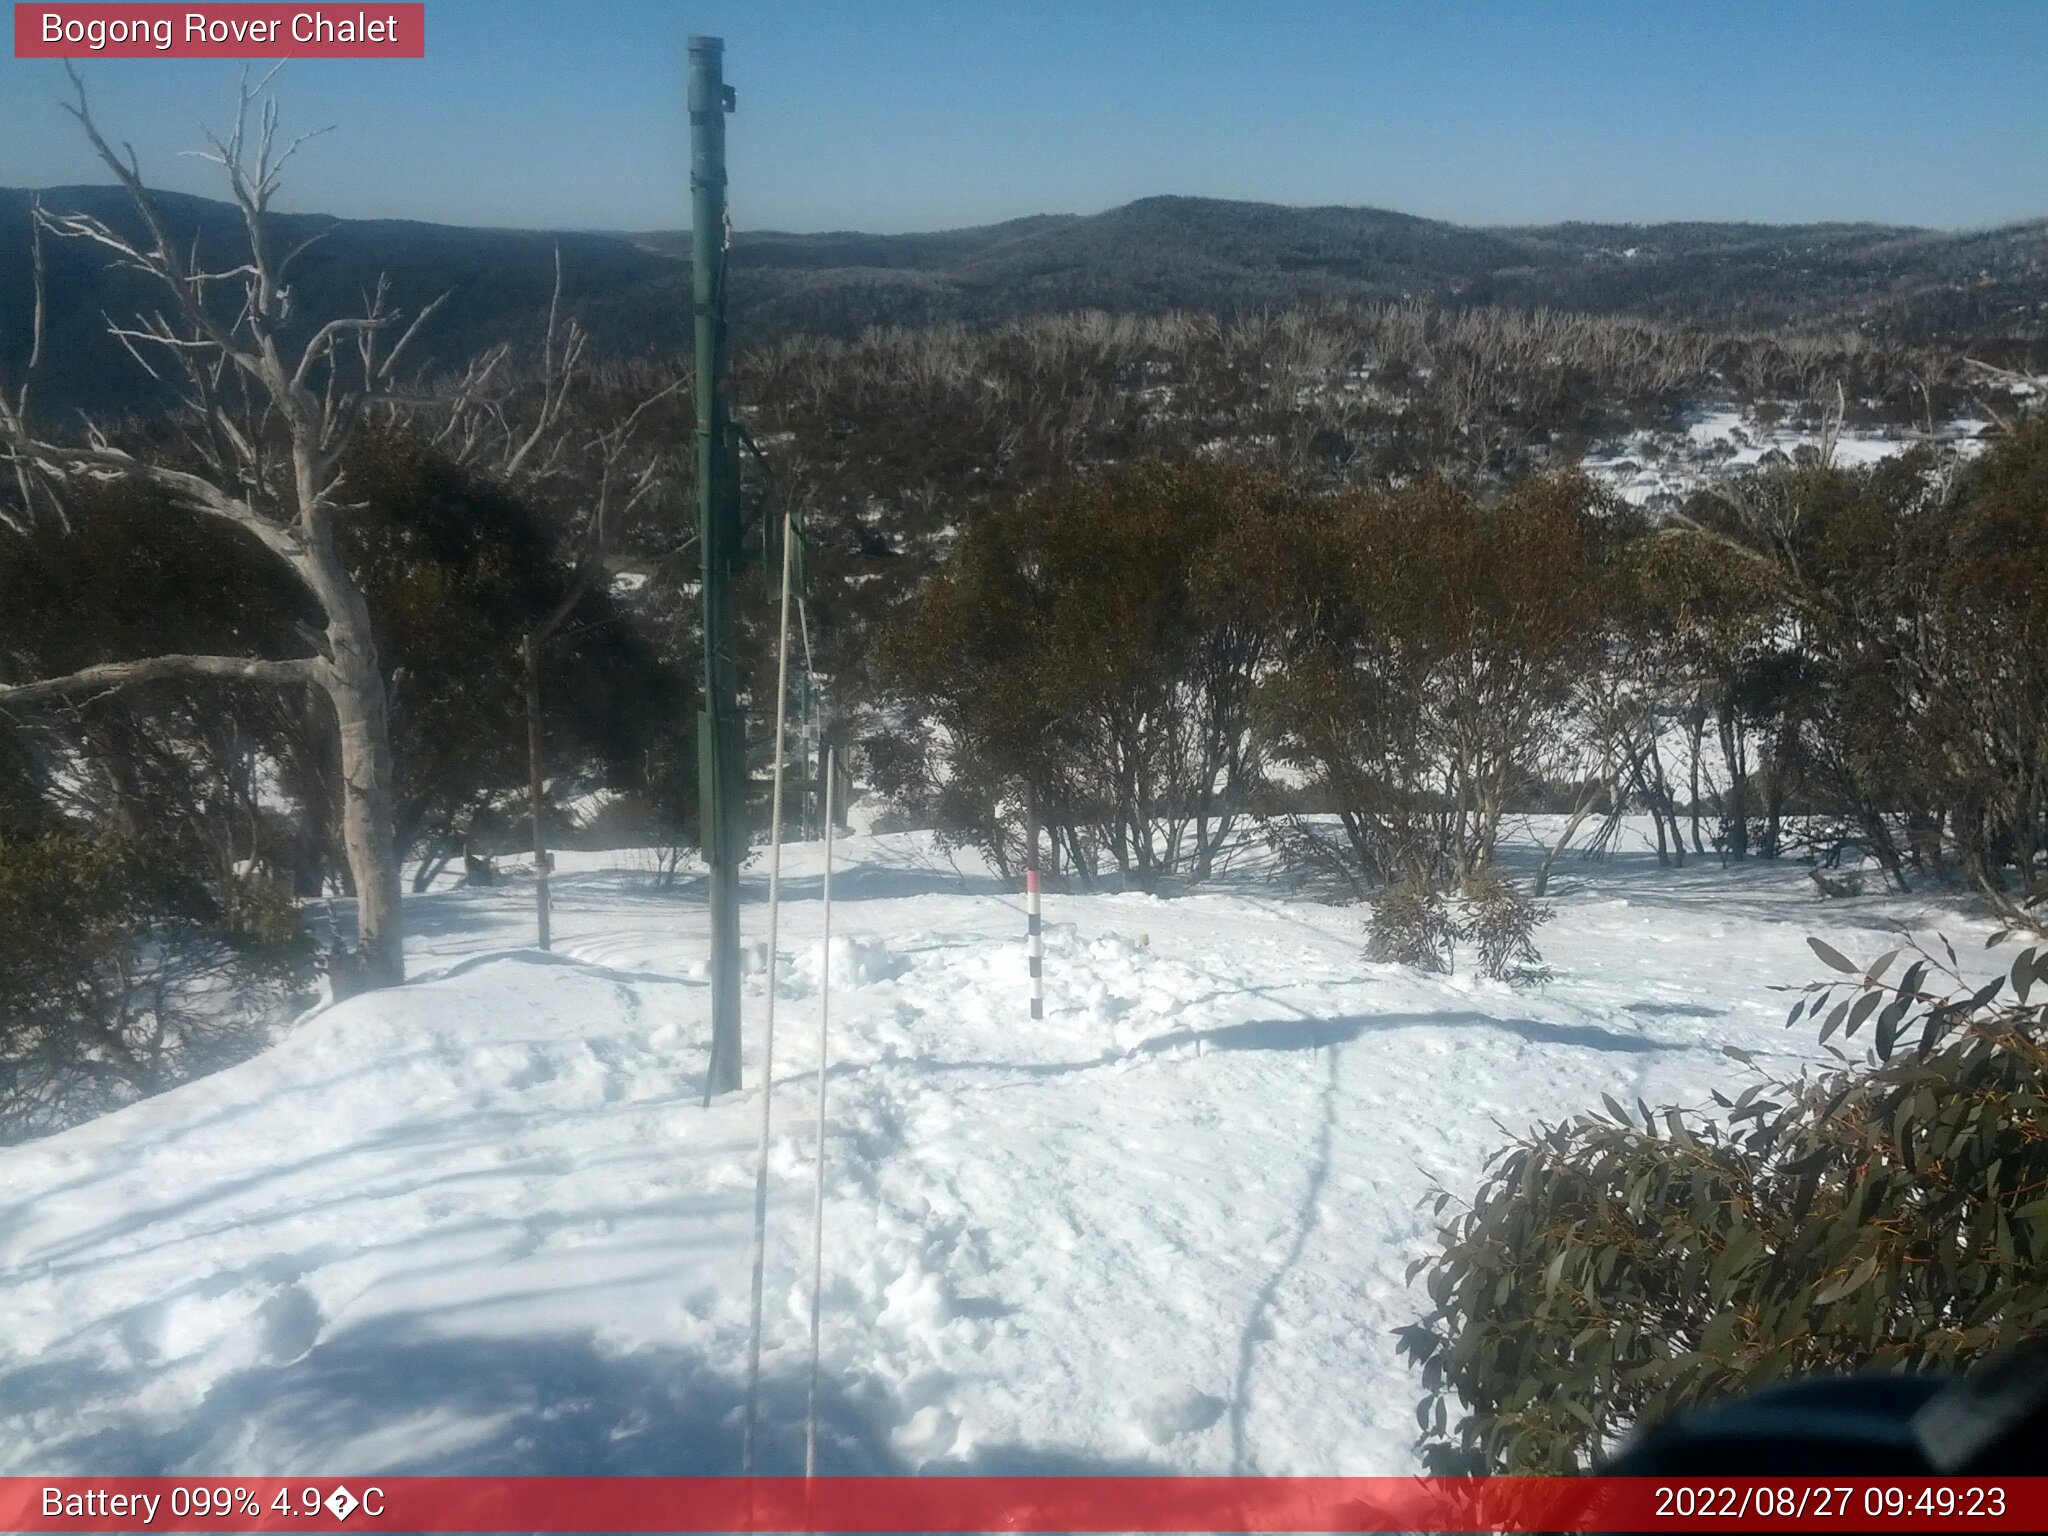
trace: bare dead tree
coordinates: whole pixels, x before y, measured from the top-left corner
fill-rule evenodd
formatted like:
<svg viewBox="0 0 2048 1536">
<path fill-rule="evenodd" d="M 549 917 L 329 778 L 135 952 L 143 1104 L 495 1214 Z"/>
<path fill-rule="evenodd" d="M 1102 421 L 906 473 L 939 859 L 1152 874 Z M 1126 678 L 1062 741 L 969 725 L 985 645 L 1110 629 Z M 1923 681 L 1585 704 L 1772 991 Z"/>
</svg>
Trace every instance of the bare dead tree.
<svg viewBox="0 0 2048 1536">
<path fill-rule="evenodd" d="M 0 401 L 0 410 L 16 420 L 26 415 L 43 358 L 46 328 L 46 264 L 44 250 L 41 200 L 32 198 L 30 227 L 31 237 L 32 326 L 29 350 L 21 381 L 12 400 Z M 13 466 L 19 500 L 18 515 L 0 504 L 0 524 L 17 535 L 26 535 L 38 499 L 36 481 L 27 464 L 17 459 Z"/>
<path fill-rule="evenodd" d="M 594 462 L 595 477 L 579 495 L 582 528 L 573 576 L 554 606 L 520 638 L 528 753 L 528 795 L 533 837 L 538 948 L 551 948 L 551 853 L 547 844 L 541 661 L 545 647 L 561 630 L 605 570 L 611 529 L 657 489 L 666 459 L 658 454 L 632 463 L 637 428 L 650 409 L 683 387 L 680 375 L 653 391 L 612 425 L 584 430 L 569 409 L 585 370 L 587 334 L 578 320 L 563 317 L 563 265 L 557 248 L 554 284 L 536 374 L 523 388 L 493 386 L 510 374 L 511 344 L 500 344 L 472 363 L 448 398 L 430 440 L 457 461 L 514 485 L 544 486 Z"/>
<path fill-rule="evenodd" d="M 556 605 L 521 640 L 529 755 L 529 802 L 533 829 L 536 893 L 537 944 L 543 951 L 551 947 L 550 878 L 553 858 L 547 844 L 543 746 L 544 738 L 540 667 L 543 648 L 561 629 L 605 569 L 609 529 L 615 517 L 625 515 L 642 502 L 657 484 L 662 461 L 650 460 L 629 476 L 623 469 L 623 459 L 635 425 L 647 409 L 676 386 L 642 402 L 624 422 L 600 435 L 593 446 L 601 457 L 600 476 L 575 574 Z"/>
<path fill-rule="evenodd" d="M 65 105 L 129 197 L 144 233 L 133 241 L 90 214 L 38 212 L 38 228 L 109 251 L 116 265 L 151 279 L 163 307 L 123 323 L 108 319 L 109 332 L 176 397 L 189 469 L 142 460 L 88 422 L 83 442 L 58 442 L 32 429 L 27 388 L 0 392 L 0 445 L 14 469 L 54 488 L 79 479 L 136 478 L 157 486 L 190 512 L 230 522 L 274 556 L 313 599 L 324 623 L 303 631 L 313 655 L 291 658 L 171 655 L 103 663 L 60 677 L 0 684 L 0 706 L 90 694 L 169 677 L 224 677 L 289 686 L 313 683 L 334 711 L 341 769 L 343 842 L 358 900 L 356 949 L 336 956 L 336 995 L 404 980 L 400 875 L 393 835 L 393 780 L 385 688 L 365 597 L 340 556 L 336 523 L 349 509 L 340 461 L 366 413 L 401 398 L 399 368 L 438 300 L 404 322 L 381 282 L 359 314 L 327 320 L 296 346 L 285 340 L 293 315 L 292 264 L 312 240 L 280 253 L 269 214 L 283 167 L 309 135 L 283 142 L 268 81 L 242 82 L 233 129 L 224 138 L 208 132 L 206 157 L 222 167 L 241 217 L 247 257 L 222 267 L 181 246 L 144 181 L 131 145 L 116 153 L 91 115 L 82 79 L 70 70 L 75 99 Z"/>
</svg>

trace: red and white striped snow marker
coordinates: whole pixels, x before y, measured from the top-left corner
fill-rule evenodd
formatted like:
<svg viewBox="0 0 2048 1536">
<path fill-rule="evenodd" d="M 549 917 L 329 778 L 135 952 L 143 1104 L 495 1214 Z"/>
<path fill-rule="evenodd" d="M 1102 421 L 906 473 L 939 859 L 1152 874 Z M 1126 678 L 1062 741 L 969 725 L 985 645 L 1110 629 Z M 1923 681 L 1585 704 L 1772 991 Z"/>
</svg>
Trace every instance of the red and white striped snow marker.
<svg viewBox="0 0 2048 1536">
<path fill-rule="evenodd" d="M 1035 867 L 1026 870 L 1028 941 L 1030 988 L 1030 1017 L 1035 1021 L 1043 1018 L 1043 940 L 1041 922 L 1039 873 Z"/>
</svg>

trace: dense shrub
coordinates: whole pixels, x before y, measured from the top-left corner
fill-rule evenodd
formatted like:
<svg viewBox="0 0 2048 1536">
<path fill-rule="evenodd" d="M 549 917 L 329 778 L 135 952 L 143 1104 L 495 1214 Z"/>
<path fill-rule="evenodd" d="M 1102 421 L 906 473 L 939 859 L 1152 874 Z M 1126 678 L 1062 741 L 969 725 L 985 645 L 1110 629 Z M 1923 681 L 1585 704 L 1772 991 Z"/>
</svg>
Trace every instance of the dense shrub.
<svg viewBox="0 0 2048 1536">
<path fill-rule="evenodd" d="M 1469 875 L 1454 897 L 1449 900 L 1433 881 L 1413 873 L 1386 886 L 1374 901 L 1368 923 L 1367 957 L 1379 962 L 1405 964 L 1432 973 L 1448 973 L 1455 968 L 1459 949 L 1471 951 L 1480 975 L 1516 983 L 1543 981 L 1551 975 L 1534 943 L 1534 930 L 1550 918 L 1550 911 L 1516 889 L 1496 870 L 1488 866 Z"/>
<path fill-rule="evenodd" d="M 540 659 L 546 772 L 574 788 L 642 789 L 647 760 L 684 718 L 683 677 L 663 661 L 601 582 L 575 595 L 560 527 L 506 486 L 448 461 L 417 439 L 368 432 L 348 460 L 350 482 L 361 503 L 347 524 L 343 550 L 366 595 L 390 678 L 393 755 L 398 778 L 397 839 L 400 849 L 420 854 L 419 885 L 460 851 L 498 852 L 491 831 L 525 812 L 529 747 L 520 639 L 559 603 L 573 596 L 574 606 Z"/>
<path fill-rule="evenodd" d="M 1381 963 L 1405 964 L 1427 972 L 1448 973 L 1454 962 L 1454 925 L 1448 906 L 1434 883 L 1425 877 L 1413 875 L 1387 885 L 1374 903 L 1368 923 L 1368 958 Z"/>
<path fill-rule="evenodd" d="M 1179 874 L 1205 878 L 1259 776 L 1259 744 L 1251 729 L 1252 690 L 1275 636 L 1269 596 L 1282 587 L 1275 558 L 1301 497 L 1282 477 L 1232 464 L 1140 461 L 1007 502 L 966 529 L 943 569 L 882 633 L 876 661 L 885 703 L 901 726 L 868 742 L 868 765 L 877 787 L 960 843 L 977 846 L 1002 868 L 1016 860 L 1030 808 L 1069 870 L 1090 880 L 1101 857 L 1127 882 L 1147 889 Z"/>
<path fill-rule="evenodd" d="M 311 950 L 287 894 L 257 880 L 213 892 L 187 876 L 176 856 L 131 840 L 60 832 L 0 847 L 0 1143 L 46 1133 L 227 1064 L 260 1047 L 279 1011 L 309 978 Z"/>
<path fill-rule="evenodd" d="M 2027 948 L 1998 983 L 1968 992 L 1953 965 L 1918 950 L 1896 981 L 1885 981 L 1898 950 L 1864 969 L 1817 942 L 1817 953 L 1848 979 L 1809 987 L 1792 1014 L 1820 1019 L 1823 1043 L 1870 1028 L 1874 1054 L 1826 1073 L 1755 1083 L 1732 1102 L 1716 1092 L 1717 1113 L 1619 1104 L 1545 1128 L 1497 1154 L 1473 1203 L 1449 1216 L 1437 1255 L 1418 1262 L 1434 1310 L 1399 1334 L 1401 1351 L 1420 1364 L 1426 1396 L 1418 1411 L 1428 1464 L 1441 1472 L 1565 1471 L 1583 1467 L 1625 1429 L 1787 1374 L 1846 1367 L 1957 1368 L 2004 1344 L 2048 1332 L 2048 1005 L 2048 948 Z"/>
<path fill-rule="evenodd" d="M 1337 808 L 1338 832 L 1362 882 L 1397 880 L 1414 871 L 1454 888 L 1490 864 L 1504 813 L 1551 778 L 1582 679 L 1602 663 L 1606 638 L 1605 567 L 1616 524 L 1606 499 L 1582 476 L 1529 476 L 1494 498 L 1447 479 L 1430 479 L 1391 493 L 1360 493 L 1331 499 L 1285 552 L 1289 600 L 1275 607 L 1282 623 L 1277 662 L 1260 681 L 1259 718 L 1274 757 L 1303 776 Z"/>
<path fill-rule="evenodd" d="M 1516 982 L 1538 982 L 1551 976 L 1534 942 L 1534 930 L 1552 916 L 1550 908 L 1539 905 L 1516 888 L 1490 865 L 1468 876 L 1460 893 L 1460 937 L 1476 951 L 1479 973 L 1494 979 Z"/>
<path fill-rule="evenodd" d="M 1733 632 L 1702 648 L 1703 707 L 1760 739 L 1765 797 L 1761 847 L 1775 852 L 1780 811 L 1804 807 L 1796 837 L 1829 862 L 1850 844 L 1866 850 L 1899 888 L 1925 877 L 1965 877 L 2011 921 L 2028 925 L 2025 900 L 2048 872 L 2048 616 L 2048 416 L 2021 421 L 1975 461 L 1960 468 L 1914 452 L 1859 471 L 1807 464 L 1754 475 L 1702 495 L 1684 519 L 1718 572 L 1746 567 L 1764 582 L 1769 601 L 1740 647 Z M 1740 818 L 1753 812 L 1735 745 L 1726 746 L 1731 790 L 1725 807 L 1732 852 L 1751 846 Z"/>
</svg>

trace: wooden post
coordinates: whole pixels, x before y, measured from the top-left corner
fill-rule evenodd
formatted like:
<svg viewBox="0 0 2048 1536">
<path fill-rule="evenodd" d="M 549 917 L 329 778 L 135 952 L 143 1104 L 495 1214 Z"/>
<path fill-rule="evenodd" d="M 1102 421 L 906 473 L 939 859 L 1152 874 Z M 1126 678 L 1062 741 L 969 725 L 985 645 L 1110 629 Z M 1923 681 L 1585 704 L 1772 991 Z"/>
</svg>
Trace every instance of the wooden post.
<svg viewBox="0 0 2048 1536">
<path fill-rule="evenodd" d="M 524 665 L 529 757 L 529 798 L 533 836 L 538 947 L 545 951 L 551 948 L 550 874 L 553 861 L 546 843 L 540 693 L 539 641 L 531 632 L 523 637 L 521 650 Z"/>
<path fill-rule="evenodd" d="M 1043 944 L 1040 903 L 1040 886 L 1038 866 L 1039 831 L 1036 788 L 1027 787 L 1027 832 L 1026 875 L 1028 959 L 1030 982 L 1030 1017 L 1035 1021 L 1043 1018 Z"/>
</svg>

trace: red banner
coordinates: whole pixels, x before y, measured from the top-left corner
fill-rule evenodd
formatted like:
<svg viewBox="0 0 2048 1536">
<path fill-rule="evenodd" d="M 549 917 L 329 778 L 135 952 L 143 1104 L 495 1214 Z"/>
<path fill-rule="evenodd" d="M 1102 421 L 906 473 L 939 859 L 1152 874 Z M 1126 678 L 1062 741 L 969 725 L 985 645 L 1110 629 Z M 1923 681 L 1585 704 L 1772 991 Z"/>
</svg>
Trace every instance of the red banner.
<svg viewBox="0 0 2048 1536">
<path fill-rule="evenodd" d="M 1923 1531 L 2048 1530 L 2048 1478 L 1945 1479 L 1712 1479 L 1029 1477 L 868 1478 L 217 1478 L 0 1478 L 0 1531 L 13 1532 L 741 1532 L 1307 1532 Z"/>
<path fill-rule="evenodd" d="M 18 3 L 14 6 L 14 41 L 16 58 L 424 58 L 425 45 L 424 3 L 384 3 L 202 3 L 198 4 Z"/>
</svg>

